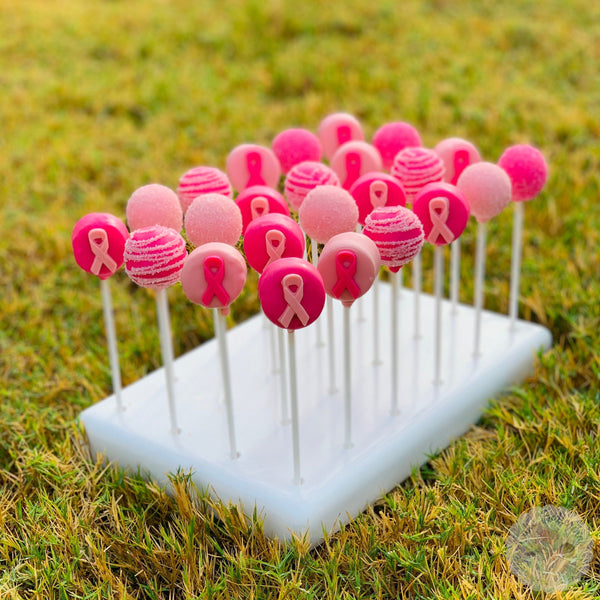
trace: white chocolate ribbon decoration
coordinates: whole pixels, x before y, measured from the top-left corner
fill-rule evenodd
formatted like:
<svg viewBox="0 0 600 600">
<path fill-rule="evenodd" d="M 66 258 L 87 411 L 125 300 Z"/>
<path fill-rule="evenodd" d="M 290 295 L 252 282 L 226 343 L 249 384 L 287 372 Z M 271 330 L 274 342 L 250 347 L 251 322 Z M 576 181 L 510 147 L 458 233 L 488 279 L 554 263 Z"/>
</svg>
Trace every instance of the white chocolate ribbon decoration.
<svg viewBox="0 0 600 600">
<path fill-rule="evenodd" d="M 286 242 L 286 238 L 284 233 L 276 229 L 267 231 L 265 238 L 266 251 L 269 257 L 269 259 L 265 266 L 265 267 L 274 261 L 282 258 L 285 250 Z"/>
<path fill-rule="evenodd" d="M 447 221 L 449 214 L 449 200 L 444 197 L 436 197 L 431 200 L 429 204 L 429 213 L 432 224 L 432 228 L 426 240 L 431 244 L 435 244 L 438 237 L 441 236 L 447 245 L 448 244 L 455 240 L 455 236 L 447 225 Z"/>
<path fill-rule="evenodd" d="M 376 180 L 370 183 L 369 190 L 369 195 L 370 201 L 374 209 L 384 206 L 387 204 L 388 189 L 387 185 L 384 181 Z"/>
<path fill-rule="evenodd" d="M 303 280 L 301 275 L 292 273 L 284 276 L 281 282 L 283 289 L 283 297 L 287 304 L 285 309 L 278 320 L 284 328 L 288 328 L 294 316 L 298 318 L 302 324 L 302 326 L 306 326 L 310 318 L 310 316 L 304 308 L 301 303 L 303 296 Z"/>
<path fill-rule="evenodd" d="M 253 220 L 259 217 L 264 215 L 269 214 L 269 202 L 265 197 L 261 196 L 257 196 L 251 200 L 250 206 L 251 212 L 251 219 Z"/>
<path fill-rule="evenodd" d="M 91 273 L 98 276 L 103 266 L 107 268 L 111 274 L 117 271 L 118 265 L 108 253 L 109 246 L 108 235 L 104 229 L 98 228 L 89 230 L 88 234 L 88 238 L 91 250 L 94 255 L 94 260 L 90 269 Z"/>
</svg>

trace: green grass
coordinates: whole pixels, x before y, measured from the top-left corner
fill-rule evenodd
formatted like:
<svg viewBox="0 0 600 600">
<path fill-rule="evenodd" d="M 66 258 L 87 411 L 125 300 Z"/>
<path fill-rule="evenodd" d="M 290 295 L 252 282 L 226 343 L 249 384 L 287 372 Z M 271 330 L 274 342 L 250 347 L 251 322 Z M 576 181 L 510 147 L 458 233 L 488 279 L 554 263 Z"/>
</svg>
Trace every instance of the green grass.
<svg viewBox="0 0 600 600">
<path fill-rule="evenodd" d="M 600 423 L 600 265 L 599 261 L 600 107 L 600 4 L 578 0 L 480 2 L 361 0 L 328 3 L 257 0 L 104 0 L 0 0 L 0 199 L 2 203 L 0 355 L 0 593 L 3 598 L 251 598 L 534 598 L 510 573 L 502 548 L 508 529 L 524 510 L 548 503 L 569 507 L 587 520 L 597 551 L 591 573 L 562 598 L 590 598 L 600 596 L 600 446 L 597 440 Z M 76 220 L 89 211 L 106 210 L 122 216 L 132 190 L 153 180 L 174 187 L 181 173 L 198 163 L 222 166 L 231 147 L 248 140 L 267 144 L 279 130 L 293 125 L 314 129 L 322 117 L 335 110 L 346 110 L 361 118 L 368 136 L 386 120 L 407 120 L 417 127 L 428 147 L 453 134 L 473 140 L 488 160 L 496 161 L 507 144 L 525 142 L 540 146 L 552 166 L 545 192 L 527 207 L 521 315 L 550 327 L 556 346 L 540 358 L 535 376 L 494 403 L 476 427 L 338 533 L 313 550 L 300 538 L 285 546 L 264 538 L 258 519 L 247 523 L 234 508 L 215 505 L 192 489 L 185 475 L 177 476 L 174 499 L 155 486 L 88 459 L 73 421 L 82 409 L 107 395 L 110 386 L 97 281 L 78 270 L 71 256 L 70 231 Z M 118 274 L 113 287 L 125 385 L 161 364 L 152 297 Z M 491 224 L 486 302 L 494 310 L 507 311 L 510 219 L 507 212 Z M 170 291 L 177 355 L 211 336 L 211 324 L 175 288 Z M 251 291 L 233 306 L 233 319 L 240 320 L 259 308 Z M 470 299 L 470 258 L 464 259 L 464 299 Z M 473 243 L 473 227 L 464 235 L 467 245 Z"/>
</svg>

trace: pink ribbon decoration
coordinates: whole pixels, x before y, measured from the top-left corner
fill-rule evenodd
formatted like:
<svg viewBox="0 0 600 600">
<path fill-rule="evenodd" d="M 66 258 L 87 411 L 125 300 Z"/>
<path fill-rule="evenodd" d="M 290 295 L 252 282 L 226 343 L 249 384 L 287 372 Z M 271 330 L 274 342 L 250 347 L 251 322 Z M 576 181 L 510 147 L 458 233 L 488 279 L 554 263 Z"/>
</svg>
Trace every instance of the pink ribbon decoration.
<svg viewBox="0 0 600 600">
<path fill-rule="evenodd" d="M 251 221 L 259 217 L 264 215 L 269 214 L 269 203 L 266 198 L 261 196 L 257 196 L 251 200 L 250 206 L 251 212 Z"/>
<path fill-rule="evenodd" d="M 355 181 L 360 177 L 361 173 L 361 165 L 362 163 L 360 154 L 357 152 L 348 152 L 345 157 L 346 173 L 346 179 L 343 185 L 344 189 L 350 188 Z"/>
<path fill-rule="evenodd" d="M 361 295 L 361 290 L 354 278 L 357 266 L 357 257 L 355 253 L 349 250 L 342 250 L 336 254 L 336 274 L 338 279 L 332 289 L 332 294 L 335 298 L 339 299 L 346 288 L 355 300 Z"/>
<path fill-rule="evenodd" d="M 464 149 L 460 149 L 455 153 L 454 158 L 453 164 L 454 168 L 454 175 L 451 182 L 454 186 L 465 168 L 469 166 L 470 160 L 468 151 Z"/>
<path fill-rule="evenodd" d="M 251 151 L 246 155 L 246 161 L 249 178 L 246 187 L 250 187 L 256 185 L 266 185 L 261 173 L 262 169 L 262 158 L 259 152 Z"/>
<path fill-rule="evenodd" d="M 371 182 L 369 189 L 369 193 L 370 201 L 374 209 L 384 206 L 387 204 L 388 189 L 387 185 L 384 181 L 376 180 Z"/>
<path fill-rule="evenodd" d="M 351 128 L 347 125 L 340 125 L 337 129 L 336 134 L 337 136 L 338 146 L 342 146 L 345 142 L 351 141 Z"/>
<path fill-rule="evenodd" d="M 223 307 L 227 307 L 230 301 L 230 296 L 222 285 L 225 275 L 225 267 L 223 258 L 217 255 L 211 255 L 206 258 L 203 265 L 204 275 L 207 285 L 207 287 L 201 299 L 202 303 L 207 307 L 212 301 L 213 297 L 216 297 Z"/>
<path fill-rule="evenodd" d="M 434 244 L 440 235 L 448 245 L 450 243 L 456 238 L 454 234 L 447 225 L 447 221 L 449 214 L 449 200 L 444 197 L 436 197 L 431 200 L 429 204 L 429 214 L 432 224 L 432 228 L 427 238 L 428 243 Z"/>
<path fill-rule="evenodd" d="M 303 296 L 303 280 L 301 275 L 292 273 L 284 276 L 281 282 L 283 289 L 283 297 L 287 305 L 284 311 L 281 315 L 278 320 L 284 328 L 288 328 L 294 316 L 298 318 L 303 326 L 307 326 L 310 316 L 304 308 L 301 303 Z"/>
<path fill-rule="evenodd" d="M 268 230 L 265 236 L 265 241 L 266 251 L 269 257 L 269 259 L 265 266 L 265 267 L 275 260 L 282 258 L 286 244 L 286 238 L 284 233 L 276 229 Z"/>
<path fill-rule="evenodd" d="M 115 260 L 108 254 L 109 244 L 107 232 L 103 229 L 99 228 L 89 230 L 88 235 L 88 239 L 90 244 L 90 248 L 94 256 L 94 260 L 90 269 L 91 273 L 97 276 L 99 275 L 102 268 L 104 266 L 112 273 L 116 272 L 118 266 Z"/>
</svg>

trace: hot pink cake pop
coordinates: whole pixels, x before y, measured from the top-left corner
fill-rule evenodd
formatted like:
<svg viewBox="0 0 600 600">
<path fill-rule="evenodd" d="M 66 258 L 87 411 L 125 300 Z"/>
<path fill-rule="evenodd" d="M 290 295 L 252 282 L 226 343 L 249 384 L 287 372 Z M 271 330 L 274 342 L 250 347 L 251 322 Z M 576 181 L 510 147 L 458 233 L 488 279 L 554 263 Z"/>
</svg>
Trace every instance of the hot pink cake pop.
<svg viewBox="0 0 600 600">
<path fill-rule="evenodd" d="M 108 213 L 90 213 L 82 218 L 76 223 L 72 233 L 72 244 L 75 260 L 83 270 L 97 276 L 102 280 L 106 280 L 111 276 L 123 265 L 125 243 L 130 235 L 124 223 L 116 217 Z"/>
<path fill-rule="evenodd" d="M 318 128 L 317 134 L 322 146 L 325 157 L 330 160 L 341 145 L 353 140 L 360 141 L 364 140 L 364 136 L 360 122 L 353 116 L 347 113 L 340 112 L 331 114 L 324 118 L 321 122 Z"/>
<path fill-rule="evenodd" d="M 380 256 L 376 245 L 371 239 L 359 233 L 353 232 L 346 232 L 332 237 L 325 245 L 321 253 L 317 267 L 323 279 L 326 293 L 335 298 L 340 300 L 344 306 L 351 306 L 355 300 L 366 293 L 370 288 L 378 275 L 380 267 Z"/>
<path fill-rule="evenodd" d="M 159 184 L 150 184 L 138 188 L 128 200 L 126 208 L 126 219 L 131 231 L 155 225 L 172 228 L 176 231 L 180 231 L 182 227 L 183 212 L 178 197 L 170 188 Z"/>
<path fill-rule="evenodd" d="M 195 247 L 211 242 L 222 242 L 234 246 L 239 240 L 242 230 L 242 216 L 239 208 L 233 200 L 219 194 L 206 194 L 195 199 L 187 210 L 185 217 L 185 228 L 188 239 Z"/>
<path fill-rule="evenodd" d="M 298 223 L 289 217 L 276 213 L 271 213 L 253 220 L 245 232 L 243 244 L 244 252 L 249 265 L 260 274 L 268 264 L 276 260 L 288 257 L 296 257 L 300 258 L 304 255 L 305 243 L 305 237 Z"/>
<path fill-rule="evenodd" d="M 468 221 L 470 210 L 468 202 L 464 194 L 454 185 L 442 182 L 427 184 L 415 197 L 413 205 L 413 210 L 421 222 L 423 227 L 426 241 L 437 246 L 449 244 L 459 237 L 464 230 Z"/>
<path fill-rule="evenodd" d="M 349 190 L 355 201 L 359 210 L 359 224 L 364 225 L 367 215 L 375 209 L 381 206 L 405 206 L 406 200 L 404 191 L 397 179 L 390 175 L 382 172 L 373 172 L 361 176 L 352 186 Z"/>
<path fill-rule="evenodd" d="M 300 128 L 292 128 L 280 132 L 274 139 L 272 143 L 272 148 L 280 163 L 283 173 L 287 174 L 291 168 L 300 163 L 307 161 L 312 161 L 317 162 L 321 160 L 322 154 L 321 144 L 317 136 L 308 130 Z"/>
<path fill-rule="evenodd" d="M 284 197 L 278 191 L 266 186 L 253 186 L 246 189 L 238 195 L 235 201 L 241 212 L 242 218 L 242 234 L 244 234 L 249 223 L 256 218 L 272 213 L 278 213 L 289 217 L 290 213 L 288 205 Z"/>
<path fill-rule="evenodd" d="M 392 175 L 398 179 L 402 185 L 406 194 L 407 202 L 411 203 L 419 190 L 429 183 L 438 181 L 442 181 L 445 170 L 444 164 L 441 158 L 432 150 L 420 147 L 408 147 L 398 153 L 394 159 L 391 171 Z"/>
<path fill-rule="evenodd" d="M 546 162 L 541 152 L 532 146 L 524 144 L 508 147 L 498 161 L 498 165 L 506 171 L 512 181 L 512 200 L 517 202 L 530 200 L 536 197 L 543 188 L 546 182 L 548 170 Z"/>
<path fill-rule="evenodd" d="M 217 168 L 206 166 L 199 166 L 189 170 L 181 176 L 177 190 L 177 194 L 184 214 L 196 197 L 210 193 L 217 193 L 232 198 L 233 196 L 233 191 L 227 175 Z"/>
<path fill-rule="evenodd" d="M 257 185 L 264 185 L 275 188 L 278 184 L 281 174 L 281 168 L 278 159 L 270 148 L 254 144 L 243 144 L 236 147 L 231 151 L 226 160 L 226 171 L 233 186 L 239 193 L 246 188 Z"/>
<path fill-rule="evenodd" d="M 331 160 L 331 167 L 337 175 L 344 189 L 349 189 L 352 185 L 360 176 L 373 171 L 381 171 L 383 167 L 381 157 L 377 149 L 373 146 L 363 141 L 352 141 L 346 143 L 337 150 Z"/>
<path fill-rule="evenodd" d="M 184 293 L 191 302 L 210 308 L 219 308 L 223 315 L 227 315 L 231 304 L 240 294 L 245 284 L 247 273 L 246 263 L 240 252 L 230 245 L 219 242 L 211 242 L 203 245 L 195 249 L 186 259 L 181 275 L 181 282 Z"/>
<path fill-rule="evenodd" d="M 285 179 L 284 190 L 285 197 L 292 208 L 296 211 L 298 211 L 305 197 L 311 190 L 320 185 L 332 185 L 339 186 L 340 182 L 335 172 L 329 167 L 322 163 L 307 161 L 297 165 L 292 168 Z"/>
<path fill-rule="evenodd" d="M 456 185 L 458 179 L 466 167 L 482 160 L 479 152 L 475 146 L 466 140 L 457 137 L 453 137 L 441 141 L 435 146 L 434 150 L 444 162 L 445 170 L 443 181 Z"/>
<path fill-rule="evenodd" d="M 301 258 L 292 258 L 276 260 L 265 268 L 259 280 L 258 287 L 259 298 L 265 315 L 276 325 L 284 329 L 293 330 L 305 327 L 314 322 L 322 312 L 325 301 L 325 291 L 322 278 L 316 267 Z"/>
<path fill-rule="evenodd" d="M 358 209 L 350 193 L 340 187 L 327 185 L 314 188 L 306 197 L 300 208 L 299 215 L 300 224 L 305 233 L 312 239 L 319 243 L 326 243 L 332 236 L 348 231 L 354 231 L 358 220 Z"/>
<path fill-rule="evenodd" d="M 392 272 L 396 272 L 403 266 L 412 260 L 420 251 L 424 242 L 424 233 L 422 225 L 417 216 L 409 209 L 400 206 L 378 207 L 367 217 L 363 233 L 375 242 L 380 254 L 382 264 L 388 267 Z"/>
<path fill-rule="evenodd" d="M 509 203 L 511 199 L 511 180 L 507 173 L 499 166 L 489 162 L 481 162 L 468 166 L 458 179 L 457 186 L 464 194 L 470 206 L 471 212 L 481 224 L 486 222 L 500 213 Z"/>
<path fill-rule="evenodd" d="M 141 287 L 157 289 L 164 289 L 178 282 L 187 254 L 185 241 L 178 232 L 173 229 L 161 226 L 150 226 L 132 232 L 125 245 L 124 258 L 126 271 L 131 280 Z"/>
<path fill-rule="evenodd" d="M 372 142 L 379 152 L 383 162 L 383 168 L 389 170 L 393 163 L 395 156 L 402 150 L 407 147 L 418 147 L 422 145 L 421 139 L 417 130 L 411 124 L 404 122 L 392 122 L 384 125 L 375 132 Z"/>
</svg>

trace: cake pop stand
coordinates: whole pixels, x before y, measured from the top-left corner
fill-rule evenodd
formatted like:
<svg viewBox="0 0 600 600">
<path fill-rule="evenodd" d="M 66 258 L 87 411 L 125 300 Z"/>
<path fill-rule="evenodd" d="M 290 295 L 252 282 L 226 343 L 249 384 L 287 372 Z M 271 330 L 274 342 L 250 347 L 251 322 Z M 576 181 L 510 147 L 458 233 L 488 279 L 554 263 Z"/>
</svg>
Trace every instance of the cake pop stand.
<svg viewBox="0 0 600 600">
<path fill-rule="evenodd" d="M 381 364 L 373 365 L 372 293 L 365 295 L 362 321 L 356 310 L 352 316 L 352 448 L 344 448 L 344 386 L 336 394 L 328 394 L 327 347 L 317 347 L 315 325 L 296 331 L 302 485 L 294 485 L 290 425 L 281 425 L 280 380 L 269 368 L 269 332 L 259 314 L 228 331 L 228 344 L 233 377 L 232 390 L 240 458 L 230 459 L 226 413 L 216 340 L 209 341 L 175 360 L 175 394 L 182 433 L 172 436 L 168 424 L 165 380 L 162 367 L 122 390 L 123 411 L 118 411 L 114 394 L 85 410 L 80 415 L 92 451 L 127 469 L 139 472 L 170 488 L 167 475 L 182 469 L 189 472 L 196 485 L 221 500 L 235 502 L 249 517 L 256 512 L 264 521 L 265 535 L 287 540 L 294 534 L 308 534 L 313 545 L 354 517 L 410 475 L 411 471 L 465 432 L 480 416 L 490 399 L 533 373 L 536 353 L 551 346 L 551 334 L 545 327 L 520 320 L 512 330 L 507 316 L 484 311 L 482 321 L 481 355 L 473 357 L 474 317 L 473 307 L 459 304 L 453 314 L 451 302 L 443 300 L 441 385 L 433 385 L 435 298 L 421 294 L 421 339 L 413 338 L 414 295 L 404 288 L 399 299 L 399 415 L 391 416 L 390 329 L 384 322 L 380 332 Z M 388 283 L 380 282 L 379 297 L 381 316 L 390 314 L 391 291 Z M 335 302 L 334 316 L 336 339 L 342 343 L 342 304 Z M 343 372 L 343 352 L 337 352 L 337 372 Z"/>
</svg>

